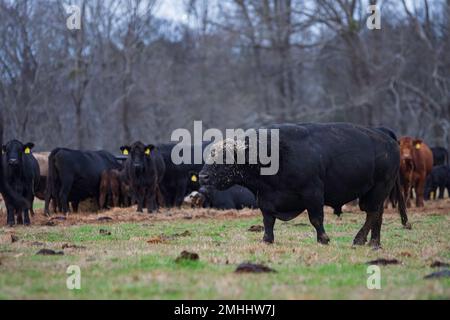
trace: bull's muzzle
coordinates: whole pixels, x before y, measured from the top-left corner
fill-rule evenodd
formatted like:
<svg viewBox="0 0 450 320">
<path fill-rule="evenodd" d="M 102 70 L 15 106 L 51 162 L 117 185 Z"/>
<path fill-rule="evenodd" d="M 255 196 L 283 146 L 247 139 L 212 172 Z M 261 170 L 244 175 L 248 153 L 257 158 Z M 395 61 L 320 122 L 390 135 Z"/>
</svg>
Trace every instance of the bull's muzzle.
<svg viewBox="0 0 450 320">
<path fill-rule="evenodd" d="M 210 179 L 209 175 L 207 174 L 200 174 L 199 177 L 200 184 L 204 185 L 209 183 Z"/>
</svg>

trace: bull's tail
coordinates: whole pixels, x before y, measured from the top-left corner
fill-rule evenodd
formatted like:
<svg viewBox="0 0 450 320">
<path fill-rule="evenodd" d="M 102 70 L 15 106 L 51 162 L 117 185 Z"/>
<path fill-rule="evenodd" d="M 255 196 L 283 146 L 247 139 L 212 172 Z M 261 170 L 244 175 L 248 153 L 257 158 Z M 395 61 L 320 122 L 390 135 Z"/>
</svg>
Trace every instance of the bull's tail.
<svg viewBox="0 0 450 320">
<path fill-rule="evenodd" d="M 411 229 L 412 227 L 410 223 L 408 221 L 406 205 L 404 197 L 402 191 L 400 179 L 400 175 L 397 175 L 397 176 L 394 187 L 392 191 L 393 195 L 395 198 L 398 205 L 398 209 L 401 219 L 402 225 L 407 229 Z"/>
<path fill-rule="evenodd" d="M 58 202 L 57 192 L 58 192 L 56 184 L 56 177 L 55 156 L 59 149 L 54 149 L 50 154 L 48 158 L 48 172 L 46 185 L 45 196 L 45 214 L 48 215 L 50 214 L 49 208 L 50 202 L 51 200 Z"/>
</svg>

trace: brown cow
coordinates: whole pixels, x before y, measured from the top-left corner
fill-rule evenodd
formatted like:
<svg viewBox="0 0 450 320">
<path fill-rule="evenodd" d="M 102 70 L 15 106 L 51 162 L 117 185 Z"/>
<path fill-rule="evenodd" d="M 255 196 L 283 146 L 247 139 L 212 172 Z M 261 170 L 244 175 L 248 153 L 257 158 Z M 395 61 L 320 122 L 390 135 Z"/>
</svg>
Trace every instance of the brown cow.
<svg viewBox="0 0 450 320">
<path fill-rule="evenodd" d="M 105 208 L 109 205 L 112 205 L 114 207 L 119 207 L 120 191 L 120 181 L 119 179 L 120 171 L 113 169 L 109 170 L 102 171 L 100 183 L 99 201 L 99 205 L 101 209 Z M 108 202 L 109 195 L 111 197 Z"/>
<path fill-rule="evenodd" d="M 48 174 L 48 158 L 50 154 L 50 152 L 37 152 L 32 154 L 34 155 L 34 156 L 38 162 L 39 166 L 40 176 L 40 181 L 39 186 L 37 190 L 35 190 L 35 196 L 41 200 L 45 200 L 45 194 L 46 182 Z"/>
<path fill-rule="evenodd" d="M 431 149 L 420 139 L 416 139 L 409 137 L 403 137 L 399 139 L 400 147 L 401 161 L 400 168 L 400 172 L 403 188 L 404 196 L 408 207 L 411 207 L 410 196 L 413 187 L 416 194 L 416 207 L 424 207 L 424 188 L 427 175 L 431 172 L 433 165 L 433 155 Z"/>
</svg>

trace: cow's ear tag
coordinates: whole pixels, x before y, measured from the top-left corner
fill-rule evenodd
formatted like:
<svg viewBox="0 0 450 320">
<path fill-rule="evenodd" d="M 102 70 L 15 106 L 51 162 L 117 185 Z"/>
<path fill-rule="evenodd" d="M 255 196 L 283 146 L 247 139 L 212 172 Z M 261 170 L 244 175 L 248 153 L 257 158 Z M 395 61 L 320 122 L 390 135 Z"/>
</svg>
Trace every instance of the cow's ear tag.
<svg viewBox="0 0 450 320">
<path fill-rule="evenodd" d="M 192 175 L 191 177 L 191 181 L 193 182 L 197 182 L 198 180 L 197 176 L 196 175 Z"/>
<path fill-rule="evenodd" d="M 31 149 L 28 147 L 26 147 L 24 151 L 25 154 L 30 154 L 31 153 Z"/>
<path fill-rule="evenodd" d="M 421 144 L 419 143 L 418 142 L 415 146 L 415 147 L 417 150 L 421 149 Z"/>
<path fill-rule="evenodd" d="M 148 148 L 145 150 L 145 154 L 147 155 L 150 155 L 151 153 L 150 148 Z"/>
<path fill-rule="evenodd" d="M 129 153 L 127 149 L 124 149 L 122 153 L 124 154 L 122 155 L 129 155 Z"/>
</svg>

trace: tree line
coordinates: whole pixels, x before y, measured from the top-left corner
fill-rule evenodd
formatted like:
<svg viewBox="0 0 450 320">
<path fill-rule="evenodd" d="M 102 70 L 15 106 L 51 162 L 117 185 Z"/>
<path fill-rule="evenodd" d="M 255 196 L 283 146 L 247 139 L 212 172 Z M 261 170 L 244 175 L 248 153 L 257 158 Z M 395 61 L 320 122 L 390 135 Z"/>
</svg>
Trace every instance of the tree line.
<svg viewBox="0 0 450 320">
<path fill-rule="evenodd" d="M 178 128 L 192 128 L 194 120 L 202 120 L 204 126 L 222 129 L 258 127 L 273 123 L 318 121 L 322 122 L 345 121 L 374 126 L 384 125 L 393 129 L 399 134 L 424 138 L 430 145 L 450 147 L 450 0 L 314 0 L 179 0 L 179 13 L 187 18 L 182 21 L 167 21 L 156 14 L 162 0 L 0 0 L 0 103 L 6 139 L 16 137 L 26 142 L 33 141 L 39 150 L 49 150 L 56 146 L 86 149 L 104 149 L 116 151 L 117 146 L 139 139 L 151 143 L 168 142 L 172 131 Z M 81 30 L 68 30 L 66 6 L 76 3 L 81 10 Z M 378 5 L 381 16 L 381 30 L 369 30 L 366 25 L 367 5 Z"/>
</svg>

